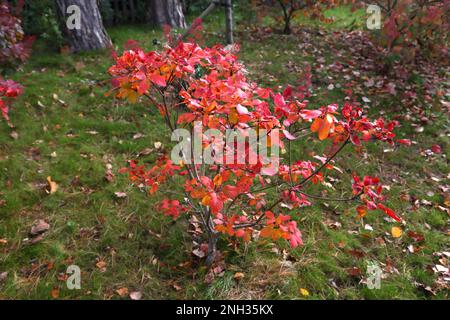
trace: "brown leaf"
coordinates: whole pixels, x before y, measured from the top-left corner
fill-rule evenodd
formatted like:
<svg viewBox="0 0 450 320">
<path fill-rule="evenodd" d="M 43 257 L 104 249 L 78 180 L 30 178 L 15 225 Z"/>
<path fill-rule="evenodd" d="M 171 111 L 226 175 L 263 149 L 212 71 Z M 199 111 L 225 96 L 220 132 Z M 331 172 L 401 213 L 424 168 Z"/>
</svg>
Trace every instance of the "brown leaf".
<svg viewBox="0 0 450 320">
<path fill-rule="evenodd" d="M 57 299 L 59 296 L 60 292 L 59 288 L 53 288 L 51 292 L 51 295 L 53 299 Z"/>
<path fill-rule="evenodd" d="M 347 250 L 347 252 L 356 258 L 358 258 L 359 259 L 364 257 L 365 255 L 366 254 L 362 251 L 355 249 L 351 249 L 353 250 Z"/>
<path fill-rule="evenodd" d="M 124 287 L 122 287 L 120 288 L 115 291 L 119 296 L 123 298 L 124 297 L 128 295 L 129 293 L 129 292 L 128 288 Z"/>
<path fill-rule="evenodd" d="M 35 244 L 43 240 L 44 238 L 43 234 L 33 237 L 30 241 L 30 244 Z"/>
<path fill-rule="evenodd" d="M 40 235 L 44 233 L 49 230 L 50 226 L 48 223 L 41 219 L 36 221 L 35 221 L 31 229 L 30 234 L 31 236 L 35 236 Z"/>
<path fill-rule="evenodd" d="M 408 231 L 407 236 L 408 234 L 408 237 L 412 238 L 414 241 L 419 242 L 423 241 L 425 239 L 423 234 L 417 233 L 413 231 Z"/>
<path fill-rule="evenodd" d="M 236 272 L 234 276 L 234 278 L 236 281 L 240 281 L 245 277 L 244 273 L 240 272 Z"/>
<path fill-rule="evenodd" d="M 183 290 L 181 289 L 183 288 L 179 285 L 175 283 L 171 286 L 177 291 Z"/>
<path fill-rule="evenodd" d="M 351 267 L 353 268 L 347 268 L 346 271 L 349 276 L 355 277 L 359 277 L 361 275 L 361 271 L 360 268 L 356 267 Z"/>
<path fill-rule="evenodd" d="M 101 260 L 99 260 L 96 264 L 96 266 L 102 273 L 106 271 L 106 265 L 107 265 L 105 261 Z"/>
<path fill-rule="evenodd" d="M 145 149 L 141 151 L 138 155 L 138 157 L 145 156 L 150 154 L 155 150 L 151 148 L 145 148 Z"/>
</svg>

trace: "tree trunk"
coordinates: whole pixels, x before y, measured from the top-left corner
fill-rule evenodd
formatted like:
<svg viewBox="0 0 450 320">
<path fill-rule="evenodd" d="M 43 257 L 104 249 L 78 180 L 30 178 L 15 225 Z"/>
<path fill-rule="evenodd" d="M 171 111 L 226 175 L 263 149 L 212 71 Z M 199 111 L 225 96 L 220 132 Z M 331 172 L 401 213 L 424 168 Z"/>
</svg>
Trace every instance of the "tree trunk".
<svg viewBox="0 0 450 320">
<path fill-rule="evenodd" d="M 85 51 L 108 48 L 112 45 L 111 41 L 104 27 L 98 5 L 97 0 L 56 0 L 59 15 L 62 19 L 64 32 L 66 36 L 72 51 L 75 52 Z M 79 22 L 79 28 L 75 27 L 69 25 L 69 21 L 76 21 L 76 17 L 74 15 L 78 11 L 73 11 L 73 5 L 79 8 L 80 15 Z M 72 8 L 68 13 L 67 8 Z"/>
<path fill-rule="evenodd" d="M 285 24 L 283 32 L 286 36 L 287 35 L 291 34 L 291 28 L 290 24 L 290 20 L 292 19 L 288 18 L 285 20 Z"/>
<path fill-rule="evenodd" d="M 225 0 L 224 5 L 225 3 L 226 23 L 226 41 L 228 45 L 233 44 L 233 15 L 232 0 Z"/>
<path fill-rule="evenodd" d="M 149 22 L 154 25 L 161 26 L 168 25 L 172 27 L 181 28 L 186 28 L 186 23 L 183 11 L 183 7 L 180 0 L 150 0 L 149 18 Z"/>
</svg>

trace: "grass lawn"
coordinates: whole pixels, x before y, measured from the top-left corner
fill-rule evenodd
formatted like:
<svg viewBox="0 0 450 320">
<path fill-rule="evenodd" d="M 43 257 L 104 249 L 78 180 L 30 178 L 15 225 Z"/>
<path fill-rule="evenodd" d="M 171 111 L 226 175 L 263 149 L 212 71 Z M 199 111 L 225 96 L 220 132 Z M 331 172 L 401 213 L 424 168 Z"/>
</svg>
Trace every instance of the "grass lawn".
<svg viewBox="0 0 450 320">
<path fill-rule="evenodd" d="M 388 205 L 405 219 L 401 238 L 392 238 L 391 228 L 397 225 L 376 211 L 361 219 L 356 218 L 355 203 L 337 203 L 318 202 L 312 207 L 299 210 L 295 215 L 303 233 L 305 245 L 292 251 L 281 241 L 277 246 L 263 242 L 231 245 L 224 241 L 219 246 L 227 261 L 226 272 L 209 284 L 203 283 L 207 269 L 192 256 L 190 247 L 192 241 L 185 231 L 187 220 L 172 221 L 155 210 L 154 205 L 163 195 L 151 198 L 130 186 L 127 177 L 116 172 L 130 159 L 137 157 L 150 164 L 161 150 L 155 148 L 155 142 L 162 142 L 162 149 L 170 150 L 170 139 L 157 111 L 142 103 L 132 105 L 104 96 L 109 89 L 107 69 L 113 63 L 108 51 L 74 55 L 48 52 L 37 42 L 31 60 L 11 77 L 27 89 L 10 113 L 16 137 L 4 122 L 0 123 L 0 240 L 0 274 L 8 272 L 0 282 L 0 299 L 114 299 L 129 298 L 123 289 L 142 292 L 145 299 L 447 299 L 448 283 L 432 269 L 437 265 L 449 266 L 444 252 L 449 251 L 448 138 L 448 111 L 442 102 L 448 101 L 448 81 L 433 80 L 441 94 L 427 98 L 425 87 L 430 75 L 420 69 L 407 79 L 403 87 L 398 85 L 396 94 L 382 93 L 371 80 L 383 80 L 374 69 L 368 68 L 354 48 L 364 47 L 355 34 L 355 47 L 339 41 L 342 28 L 349 25 L 363 25 L 361 11 L 353 18 L 343 9 L 327 13 L 338 16 L 336 25 L 319 31 L 318 26 L 301 20 L 296 22 L 307 24 L 288 36 L 249 27 L 243 23 L 248 15 L 238 10 L 236 37 L 241 46 L 240 58 L 247 63 L 251 78 L 261 84 L 275 88 L 296 83 L 307 63 L 312 66 L 314 94 L 310 105 L 318 107 L 327 103 L 344 103 L 346 83 L 351 81 L 354 94 L 372 116 L 382 115 L 403 122 L 397 135 L 416 141 L 411 147 L 402 147 L 392 152 L 389 146 L 380 144 L 352 152 L 348 149 L 336 163 L 345 171 L 378 175 L 389 188 Z M 145 26 L 124 26 L 108 30 L 115 44 L 120 45 L 133 38 L 149 49 L 155 48 L 151 40 L 163 38 L 160 32 Z M 369 263 L 377 263 L 384 270 L 380 289 L 370 290 L 364 282 Z M 70 264 L 78 265 L 82 272 L 82 290 L 68 290 L 65 283 L 65 271 Z M 223 20 L 222 16 L 211 16 L 205 23 L 207 45 L 221 40 L 219 25 Z M 309 137 L 297 143 L 296 154 L 306 159 L 311 152 L 322 153 L 324 147 Z M 36 243 L 28 235 L 34 222 L 41 218 L 51 225 L 42 240 Z M 332 176 L 336 196 L 349 196 L 350 185 L 347 178 Z M 435 65 L 434 75 L 448 80 L 448 66 Z M 58 190 L 50 195 L 45 192 L 48 177 L 58 184 Z M 418 93 L 412 104 L 401 96 L 410 87 Z M 430 151 L 433 145 L 441 145 L 442 153 Z M 245 274 L 239 282 L 233 278 L 237 271 Z M 124 192 L 128 197 L 118 198 L 115 192 Z M 116 176 L 108 181 L 108 169 Z M 306 289 L 310 295 L 301 294 L 300 288 Z"/>
</svg>

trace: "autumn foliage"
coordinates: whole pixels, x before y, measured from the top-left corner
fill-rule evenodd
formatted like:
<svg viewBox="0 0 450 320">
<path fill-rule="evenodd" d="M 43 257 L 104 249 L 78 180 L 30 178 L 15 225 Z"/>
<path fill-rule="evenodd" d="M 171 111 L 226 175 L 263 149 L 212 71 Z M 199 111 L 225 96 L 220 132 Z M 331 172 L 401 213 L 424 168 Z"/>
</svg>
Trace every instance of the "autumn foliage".
<svg viewBox="0 0 450 320">
<path fill-rule="evenodd" d="M 381 8 L 383 21 L 381 31 L 374 34 L 376 40 L 390 52 L 396 53 L 400 53 L 404 56 L 415 56 L 419 50 L 423 53 L 435 56 L 446 56 L 448 52 L 449 19 L 448 15 L 450 2 L 448 0 L 444 1 L 420 0 L 400 0 L 398 1 L 363 1 L 368 4 L 376 4 Z"/>
<path fill-rule="evenodd" d="M 277 21 L 283 24 L 283 34 L 290 34 L 292 30 L 291 27 L 292 21 L 296 16 L 302 15 L 320 20 L 326 23 L 331 21 L 323 15 L 323 9 L 330 7 L 335 5 L 334 1 L 320 0 L 252 0 L 251 5 L 257 13 L 260 18 L 269 15 L 273 17 Z"/>
<path fill-rule="evenodd" d="M 5 2 L 0 0 L 0 70 L 3 70 L 14 67 L 21 63 L 25 62 L 29 55 L 33 39 L 25 37 L 24 33 L 22 29 L 20 19 L 12 14 L 10 6 Z M 0 75 L 0 109 L 1 115 L 6 121 L 11 128 L 13 126 L 8 115 L 11 104 L 13 100 L 22 94 L 23 90 L 19 84 L 11 80 L 5 80 Z"/>
<path fill-rule="evenodd" d="M 27 60 L 29 56 L 33 39 L 33 38 L 25 36 L 21 25 L 21 21 L 19 18 L 12 14 L 10 6 L 6 2 L 0 1 L 0 68 L 12 67 Z"/>
<path fill-rule="evenodd" d="M 268 136 L 271 131 L 278 129 L 280 133 L 280 141 L 267 139 L 268 149 L 278 145 L 282 151 L 279 169 L 274 171 L 260 161 L 256 164 L 222 163 L 209 165 L 202 163 L 173 163 L 168 155 L 162 156 L 151 168 L 133 161 L 121 172 L 128 173 L 133 184 L 154 194 L 160 191 L 166 198 L 156 207 L 159 212 L 174 219 L 184 216 L 195 216 L 202 226 L 202 231 L 208 241 L 207 259 L 212 262 L 216 248 L 216 242 L 219 235 L 246 241 L 258 238 L 273 241 L 284 238 L 293 248 L 302 245 L 302 237 L 297 220 L 306 212 L 304 208 L 312 205 L 314 199 L 358 201 L 357 214 L 362 217 L 369 211 L 377 210 L 400 222 L 400 217 L 384 204 L 383 187 L 377 177 L 360 177 L 354 172 L 349 199 L 325 198 L 318 194 L 310 194 L 311 185 L 318 187 L 327 185 L 326 174 L 334 172 L 338 174 L 343 172 L 335 164 L 335 157 L 346 148 L 359 147 L 364 143 L 380 141 L 393 145 L 395 137 L 393 130 L 399 124 L 381 119 L 369 120 L 360 109 L 347 103 L 342 108 L 334 104 L 315 109 L 306 101 L 299 101 L 296 88 L 288 87 L 282 92 L 260 87 L 246 78 L 246 69 L 234 54 L 219 46 L 203 48 L 193 43 L 180 42 L 173 46 L 166 46 L 161 52 L 153 51 L 147 53 L 137 48 L 123 53 L 109 70 L 114 87 L 112 91 L 117 98 L 126 99 L 133 103 L 143 99 L 158 110 L 170 130 L 186 128 L 192 131 L 194 122 L 199 122 L 207 129 L 216 129 L 222 132 L 233 128 L 243 135 L 251 128 Z M 305 139 L 309 131 L 318 140 L 329 144 L 327 154 L 306 156 L 302 159 L 293 159 L 292 151 L 299 140 Z M 212 151 L 213 139 L 204 138 L 202 145 L 203 151 Z M 399 140 L 404 144 L 408 144 L 408 140 Z M 225 153 L 237 151 L 225 149 Z"/>
<path fill-rule="evenodd" d="M 10 80 L 2 80 L 0 77 L 0 109 L 2 117 L 6 120 L 9 125 L 12 126 L 8 115 L 9 109 L 11 105 L 12 100 L 13 100 L 22 94 L 22 87 L 14 81 Z"/>
</svg>

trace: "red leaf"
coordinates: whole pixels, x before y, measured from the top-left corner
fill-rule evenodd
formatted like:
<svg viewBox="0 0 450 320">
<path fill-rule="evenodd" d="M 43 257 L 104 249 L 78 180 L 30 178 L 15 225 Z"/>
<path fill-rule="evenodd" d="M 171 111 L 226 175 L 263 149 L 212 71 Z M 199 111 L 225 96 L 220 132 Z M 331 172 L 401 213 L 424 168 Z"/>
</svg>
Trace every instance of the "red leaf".
<svg viewBox="0 0 450 320">
<path fill-rule="evenodd" d="M 178 119 L 177 123 L 179 124 L 186 123 L 190 123 L 194 121 L 196 117 L 195 114 L 191 113 L 184 113 L 178 117 Z"/>
<path fill-rule="evenodd" d="M 389 216 L 398 222 L 401 222 L 401 218 L 398 217 L 392 209 L 388 208 L 381 204 L 378 204 L 378 208 L 384 212 Z"/>
<path fill-rule="evenodd" d="M 152 74 L 150 77 L 150 80 L 155 84 L 159 86 L 165 87 L 166 85 L 166 81 L 164 77 L 160 75 L 156 74 Z"/>
<path fill-rule="evenodd" d="M 398 142 L 398 143 L 403 145 L 410 146 L 411 146 L 412 142 L 411 144 L 411 140 L 407 139 L 401 139 L 396 141 Z"/>
</svg>

